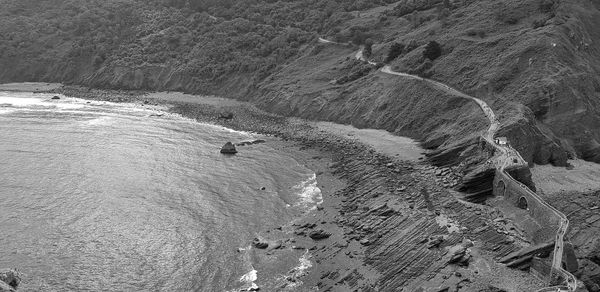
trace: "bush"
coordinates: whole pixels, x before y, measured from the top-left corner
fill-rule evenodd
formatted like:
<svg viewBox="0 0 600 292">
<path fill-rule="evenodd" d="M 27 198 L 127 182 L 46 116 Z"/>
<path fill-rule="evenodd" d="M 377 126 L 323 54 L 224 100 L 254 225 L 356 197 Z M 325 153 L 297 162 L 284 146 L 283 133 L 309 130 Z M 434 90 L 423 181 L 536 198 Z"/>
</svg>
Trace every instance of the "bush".
<svg viewBox="0 0 600 292">
<path fill-rule="evenodd" d="M 400 55 L 403 53 L 405 47 L 404 44 L 398 43 L 393 43 L 390 48 L 388 52 L 388 54 L 386 58 L 386 63 L 389 62 L 393 61 L 395 59 Z"/>
<path fill-rule="evenodd" d="M 442 53 L 441 46 L 435 41 L 430 41 L 426 46 L 424 51 L 423 52 L 423 56 L 428 59 L 432 61 L 436 59 L 441 56 L 441 51 Z"/>
</svg>

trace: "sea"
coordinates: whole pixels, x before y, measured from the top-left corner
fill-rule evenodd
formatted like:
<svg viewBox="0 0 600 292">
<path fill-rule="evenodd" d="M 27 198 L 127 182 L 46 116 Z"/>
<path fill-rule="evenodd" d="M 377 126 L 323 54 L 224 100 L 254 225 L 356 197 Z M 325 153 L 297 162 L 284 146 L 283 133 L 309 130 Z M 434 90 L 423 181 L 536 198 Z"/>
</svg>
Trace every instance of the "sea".
<svg viewBox="0 0 600 292">
<path fill-rule="evenodd" d="M 278 276 L 262 274 L 253 261 L 251 241 L 266 230 L 278 227 L 314 209 L 322 200 L 314 173 L 284 151 L 272 146 L 269 142 L 239 147 L 236 155 L 221 155 L 219 149 L 227 140 L 235 143 L 267 138 L 260 135 L 202 123 L 156 108 L 135 104 L 92 101 L 62 96 L 57 101 L 51 94 L 0 92 L 0 269 L 15 268 L 24 276 L 19 291 L 241 291 L 257 285 L 264 278 Z M 296 260 L 301 266 L 294 269 L 312 266 L 305 254 Z"/>
</svg>

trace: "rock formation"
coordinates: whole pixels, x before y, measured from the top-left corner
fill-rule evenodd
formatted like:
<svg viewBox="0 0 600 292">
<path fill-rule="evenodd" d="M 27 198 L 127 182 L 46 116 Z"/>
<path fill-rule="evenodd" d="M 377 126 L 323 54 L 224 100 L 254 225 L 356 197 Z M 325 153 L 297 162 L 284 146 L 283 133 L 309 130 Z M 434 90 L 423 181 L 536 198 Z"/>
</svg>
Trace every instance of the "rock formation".
<svg viewBox="0 0 600 292">
<path fill-rule="evenodd" d="M 236 154 L 237 152 L 235 145 L 234 145 L 230 142 L 228 142 L 221 148 L 220 153 L 225 154 Z"/>
<path fill-rule="evenodd" d="M 8 270 L 0 272 L 0 292 L 12 292 L 16 291 L 16 290 L 19 285 L 21 281 L 21 275 L 18 271 L 14 270 L 10 269 L 12 270 Z"/>
</svg>

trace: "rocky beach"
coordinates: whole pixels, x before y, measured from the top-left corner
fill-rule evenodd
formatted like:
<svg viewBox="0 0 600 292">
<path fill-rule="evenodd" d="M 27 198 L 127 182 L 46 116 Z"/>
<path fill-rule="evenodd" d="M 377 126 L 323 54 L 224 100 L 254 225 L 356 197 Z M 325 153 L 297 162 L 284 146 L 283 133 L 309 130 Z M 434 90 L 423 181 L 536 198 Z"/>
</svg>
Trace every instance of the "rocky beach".
<svg viewBox="0 0 600 292">
<path fill-rule="evenodd" d="M 31 87 L 30 83 L 25 89 L 93 100 L 134 103 L 141 106 L 161 108 L 199 121 L 221 125 L 228 128 L 264 134 L 272 137 L 264 141 L 274 148 L 284 150 L 317 174 L 316 179 L 323 196 L 323 203 L 313 210 L 291 222 L 263 231 L 252 243 L 252 256 L 256 261 L 259 274 L 267 274 L 280 268 L 280 261 L 299 261 L 298 267 L 288 271 L 284 278 L 262 281 L 260 276 L 253 282 L 264 291 L 310 291 L 316 287 L 321 291 L 391 291 L 401 287 L 408 291 L 518 291 L 525 287 L 525 291 L 539 289 L 544 285 L 527 273 L 497 264 L 495 260 L 528 244 L 516 226 L 497 211 L 487 206 L 463 202 L 452 188 L 459 183 L 460 175 L 452 168 L 437 168 L 418 154 L 403 156 L 378 145 L 382 139 L 372 136 L 373 145 L 358 132 L 346 133 L 336 126 L 319 127 L 318 123 L 295 118 L 286 118 L 260 110 L 248 103 L 213 97 L 196 96 L 177 93 L 147 93 L 139 91 L 110 91 L 68 86 L 57 88 Z M 415 144 L 405 143 L 406 153 L 415 153 Z M 237 145 L 237 151 L 243 152 L 246 144 Z"/>
</svg>

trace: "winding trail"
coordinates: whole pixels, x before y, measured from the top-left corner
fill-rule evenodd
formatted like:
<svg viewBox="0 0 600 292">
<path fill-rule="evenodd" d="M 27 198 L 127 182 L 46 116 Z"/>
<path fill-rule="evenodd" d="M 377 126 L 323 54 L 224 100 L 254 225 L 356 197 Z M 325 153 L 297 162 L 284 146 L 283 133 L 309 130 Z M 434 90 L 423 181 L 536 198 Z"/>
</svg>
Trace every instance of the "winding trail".
<svg viewBox="0 0 600 292">
<path fill-rule="evenodd" d="M 533 198 L 552 212 L 559 220 L 559 226 L 556 232 L 551 273 L 549 280 L 551 283 L 561 277 L 566 284 L 543 288 L 535 292 L 566 291 L 574 292 L 577 288 L 577 280 L 572 274 L 562 268 L 562 263 L 564 248 L 564 238 L 569 226 L 569 221 L 566 216 L 548 203 L 527 187 L 510 176 L 506 169 L 516 167 L 528 167 L 527 163 L 521 156 L 517 150 L 508 145 L 499 145 L 494 142 L 494 138 L 501 125 L 493 111 L 486 102 L 480 99 L 466 94 L 447 85 L 437 81 L 409 74 L 393 71 L 390 65 L 386 65 L 379 70 L 383 73 L 423 81 L 444 92 L 451 95 L 472 100 L 478 104 L 490 122 L 490 126 L 482 137 L 497 150 L 497 153 L 493 158 L 497 171 L 501 172 L 504 176 L 519 185 Z M 355 55 L 356 59 L 372 65 L 377 65 L 377 63 L 367 60 L 364 56 L 362 47 Z"/>
</svg>

